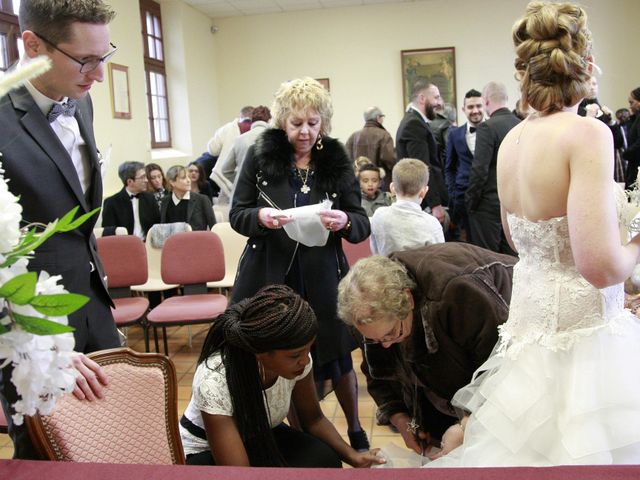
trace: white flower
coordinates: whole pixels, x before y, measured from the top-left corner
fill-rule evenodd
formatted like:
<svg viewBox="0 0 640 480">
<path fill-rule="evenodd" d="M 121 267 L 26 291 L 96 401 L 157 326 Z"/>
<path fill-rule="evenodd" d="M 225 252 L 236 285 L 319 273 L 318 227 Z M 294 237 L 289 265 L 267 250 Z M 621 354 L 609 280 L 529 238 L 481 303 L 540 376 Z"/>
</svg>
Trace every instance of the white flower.
<svg viewBox="0 0 640 480">
<path fill-rule="evenodd" d="M 0 97 L 4 95 L 9 91 L 20 86 L 30 79 L 38 76 L 45 72 L 51 68 L 51 62 L 49 58 L 45 56 L 39 56 L 32 60 L 22 62 L 19 67 L 8 73 L 3 74 L 0 78 Z"/>
<path fill-rule="evenodd" d="M 20 398 L 13 406 L 16 412 L 13 416 L 14 422 L 18 425 L 22 424 L 24 415 L 33 415 L 38 412 L 45 415 L 51 412 L 57 398 L 66 393 L 73 391 L 77 372 L 72 365 L 74 338 L 71 333 L 38 336 L 23 330 L 11 317 L 12 312 L 32 317 L 44 318 L 66 325 L 68 321 L 66 316 L 60 317 L 46 317 L 37 311 L 30 305 L 18 305 L 8 302 L 6 298 L 0 297 L 0 324 L 9 331 L 0 335 L 0 368 L 10 363 L 13 367 L 11 379 Z M 6 257 L 20 242 L 20 225 L 22 209 L 17 199 L 8 189 L 0 167 L 0 263 L 4 262 Z M 68 293 L 58 281 L 62 279 L 60 275 L 52 276 L 43 271 L 39 275 L 35 288 L 35 296 Z M 20 257 L 14 264 L 8 267 L 0 268 L 0 286 L 17 276 L 27 273 L 28 260 Z"/>
<path fill-rule="evenodd" d="M 9 252 L 18 244 L 20 237 L 20 224 L 22 208 L 17 199 L 9 190 L 2 176 L 0 176 L 0 255 Z"/>
</svg>

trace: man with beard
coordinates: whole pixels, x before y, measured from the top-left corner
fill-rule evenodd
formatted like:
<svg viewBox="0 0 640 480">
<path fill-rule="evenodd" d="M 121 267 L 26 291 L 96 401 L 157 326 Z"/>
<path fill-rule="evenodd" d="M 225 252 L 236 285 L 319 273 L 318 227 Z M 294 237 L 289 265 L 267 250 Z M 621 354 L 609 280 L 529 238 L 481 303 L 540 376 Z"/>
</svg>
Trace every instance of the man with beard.
<svg viewBox="0 0 640 480">
<path fill-rule="evenodd" d="M 424 80 L 418 80 L 414 85 L 411 94 L 411 102 L 399 126 L 396 136 L 396 150 L 398 159 L 413 158 L 423 161 L 429 168 L 430 175 L 429 182 L 429 190 L 422 204 L 422 208 L 430 207 L 432 214 L 443 224 L 447 215 L 443 206 L 448 204 L 447 190 L 444 181 L 442 165 L 433 133 L 429 125 L 429 121 L 435 119 L 435 109 L 441 102 L 440 92 L 437 86 Z"/>
<path fill-rule="evenodd" d="M 501 219 L 500 204 L 498 196 L 496 170 L 499 147 L 507 133 L 521 121 L 507 108 L 508 97 L 505 85 L 498 82 L 489 82 L 483 89 L 482 98 L 485 110 L 490 118 L 486 121 L 478 125 L 476 133 L 476 144 L 469 177 L 469 183 L 465 195 L 465 200 L 468 216 L 470 242 L 478 246 L 500 253 L 516 255 L 509 245 L 503 232 Z"/>
<path fill-rule="evenodd" d="M 468 217 L 465 204 L 465 194 L 469 184 L 469 176 L 476 143 L 476 129 L 483 119 L 484 114 L 483 103 L 480 92 L 472 88 L 465 95 L 462 109 L 468 121 L 464 125 L 450 130 L 446 149 L 445 176 L 449 197 L 449 213 L 455 227 L 452 231 L 452 240 L 460 240 L 461 230 L 468 234 L 469 229 L 468 222 Z"/>
</svg>

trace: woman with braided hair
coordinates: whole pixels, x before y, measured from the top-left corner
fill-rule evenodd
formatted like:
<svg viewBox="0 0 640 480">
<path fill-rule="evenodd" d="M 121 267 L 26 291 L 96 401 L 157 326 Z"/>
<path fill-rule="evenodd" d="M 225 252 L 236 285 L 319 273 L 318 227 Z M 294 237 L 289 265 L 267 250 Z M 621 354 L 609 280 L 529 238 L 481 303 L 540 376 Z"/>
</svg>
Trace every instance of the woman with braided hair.
<svg viewBox="0 0 640 480">
<path fill-rule="evenodd" d="M 625 244 L 619 232 L 618 210 L 625 202 L 624 193 L 613 183 L 613 149 L 611 132 L 602 121 L 577 115 L 578 104 L 588 93 L 592 71 L 591 38 L 584 9 L 572 3 L 531 2 L 512 30 L 517 57 L 515 63 L 525 109 L 529 104 L 536 111 L 507 134 L 498 154 L 497 179 L 505 233 L 520 257 L 513 274 L 513 287 L 508 321 L 500 327 L 499 341 L 490 358 L 475 372 L 473 382 L 456 393 L 453 404 L 472 415 L 444 435 L 445 450 L 464 437 L 462 445 L 434 462 L 432 466 L 540 466 L 582 464 L 640 464 L 640 383 L 634 366 L 640 364 L 640 321 L 623 307 L 623 281 L 630 276 L 640 256 L 640 235 Z"/>
<path fill-rule="evenodd" d="M 287 286 L 273 285 L 262 288 L 255 296 L 232 305 L 212 326 L 206 338 L 193 381 L 192 398 L 180 422 L 180 430 L 188 464 L 206 464 L 248 466 L 275 466 L 339 468 L 342 460 L 355 467 L 367 467 L 384 461 L 374 452 L 358 452 L 345 443 L 320 409 L 313 380 L 310 350 L 318 329 L 315 316 L 308 303 Z M 296 408 L 303 431 L 293 429 L 283 423 L 291 402 Z"/>
</svg>

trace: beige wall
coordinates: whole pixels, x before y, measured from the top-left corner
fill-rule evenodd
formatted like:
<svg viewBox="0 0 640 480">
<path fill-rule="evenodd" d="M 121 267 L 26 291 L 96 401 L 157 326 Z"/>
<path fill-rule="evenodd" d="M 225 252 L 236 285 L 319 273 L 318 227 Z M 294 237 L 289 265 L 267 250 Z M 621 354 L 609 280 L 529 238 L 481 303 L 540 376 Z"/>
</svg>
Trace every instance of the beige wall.
<svg viewBox="0 0 640 480">
<path fill-rule="evenodd" d="M 308 11 L 219 19 L 210 19 L 179 0 L 163 0 L 162 4 L 167 53 L 174 151 L 162 152 L 161 165 L 183 163 L 201 154 L 215 128 L 235 117 L 243 104 L 271 104 L 273 94 L 282 81 L 300 76 L 329 77 L 334 104 L 333 135 L 344 140 L 362 124 L 361 111 L 375 103 L 387 114 L 385 125 L 393 136 L 403 113 L 400 50 L 455 46 L 458 101 L 469 88 L 480 88 L 491 79 L 507 83 L 512 105 L 517 95 L 517 85 L 513 77 L 513 51 L 510 35 L 512 23 L 524 10 L 528 0 L 432 0 L 395 4 Z M 112 145 L 111 162 L 105 176 L 105 194 L 111 194 L 121 187 L 116 174 L 117 165 L 126 160 L 151 161 L 138 7 L 138 1 L 110 0 L 118 15 L 111 27 L 113 41 L 120 47 L 114 62 L 128 66 L 133 116 L 131 120 L 112 119 L 107 80 L 92 92 L 96 110 L 96 134 L 99 147 L 104 152 Z M 629 49 L 636 41 L 633 20 L 640 17 L 640 3 L 636 0 L 584 0 L 594 35 L 596 61 L 604 71 L 600 79 L 600 99 L 613 109 L 625 106 L 628 91 L 640 84 L 640 63 L 630 62 Z M 212 23 L 220 28 L 216 34 L 209 33 Z"/>
<path fill-rule="evenodd" d="M 137 160 L 146 163 L 153 161 L 167 167 L 177 163 L 182 164 L 194 159 L 205 150 L 206 144 L 218 122 L 215 71 L 214 40 L 210 32 L 211 20 L 180 1 L 170 0 L 162 4 L 163 26 L 166 44 L 168 88 L 171 100 L 170 107 L 173 149 L 151 152 L 140 18 L 138 2 L 133 0 L 108 0 L 118 14 L 110 26 L 112 42 L 118 46 L 118 51 L 112 62 L 128 66 L 132 117 L 130 120 L 112 118 L 108 74 L 105 70 L 105 82 L 93 88 L 91 92 L 95 111 L 95 130 L 98 147 L 106 158 L 111 150 L 110 160 L 104 176 L 105 196 L 109 196 L 123 187 L 117 175 L 117 165 L 128 160 Z"/>
<path fill-rule="evenodd" d="M 377 104 L 387 115 L 385 125 L 394 134 L 403 113 L 400 50 L 455 46 L 458 100 L 471 88 L 481 89 L 489 80 L 500 80 L 507 84 L 513 104 L 517 93 L 517 84 L 513 77 L 513 49 L 511 41 L 511 28 L 516 18 L 524 12 L 528 0 L 431 0 L 406 3 L 296 12 L 214 20 L 221 30 L 216 34 L 218 86 L 222 92 L 219 110 L 223 118 L 232 117 L 240 105 L 247 103 L 271 102 L 273 93 L 281 81 L 300 76 L 329 77 L 335 109 L 333 135 L 345 140 L 362 123 L 361 114 L 368 105 Z M 585 0 L 594 34 L 596 60 L 605 73 L 600 79 L 602 100 L 613 108 L 625 106 L 629 90 L 640 83 L 640 65 L 629 63 L 628 46 L 635 44 L 636 31 L 633 20 L 640 17 L 640 3 L 636 0 Z"/>
</svg>

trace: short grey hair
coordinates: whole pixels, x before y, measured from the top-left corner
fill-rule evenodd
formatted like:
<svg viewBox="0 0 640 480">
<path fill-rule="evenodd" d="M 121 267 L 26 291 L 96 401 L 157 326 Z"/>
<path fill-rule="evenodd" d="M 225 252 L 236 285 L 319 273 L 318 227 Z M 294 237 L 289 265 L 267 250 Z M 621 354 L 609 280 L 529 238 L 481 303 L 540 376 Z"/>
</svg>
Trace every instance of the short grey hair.
<svg viewBox="0 0 640 480">
<path fill-rule="evenodd" d="M 166 175 L 167 182 L 169 182 L 169 189 L 172 190 L 170 182 L 175 182 L 178 177 L 187 176 L 187 170 L 184 166 L 180 165 L 174 165 L 167 170 Z"/>
<path fill-rule="evenodd" d="M 118 168 L 118 175 L 121 180 L 126 187 L 128 179 L 135 180 L 137 172 L 142 169 L 146 169 L 144 163 L 137 161 L 126 161 L 121 164 Z"/>
<path fill-rule="evenodd" d="M 500 104 L 506 104 L 508 100 L 508 95 L 506 87 L 503 83 L 494 81 L 492 81 L 485 85 L 482 94 L 483 98 L 488 99 L 495 103 Z"/>
<path fill-rule="evenodd" d="M 383 116 L 383 114 L 379 107 L 374 106 L 370 107 L 365 110 L 363 115 L 365 122 L 368 121 L 377 120 L 378 116 Z"/>
<path fill-rule="evenodd" d="M 380 321 L 392 321 L 405 318 L 412 311 L 410 291 L 416 289 L 416 283 L 409 275 L 404 265 L 387 257 L 375 255 L 359 260 L 339 283 L 338 290 L 338 315 L 346 324 L 355 326 L 369 324 Z"/>
</svg>

